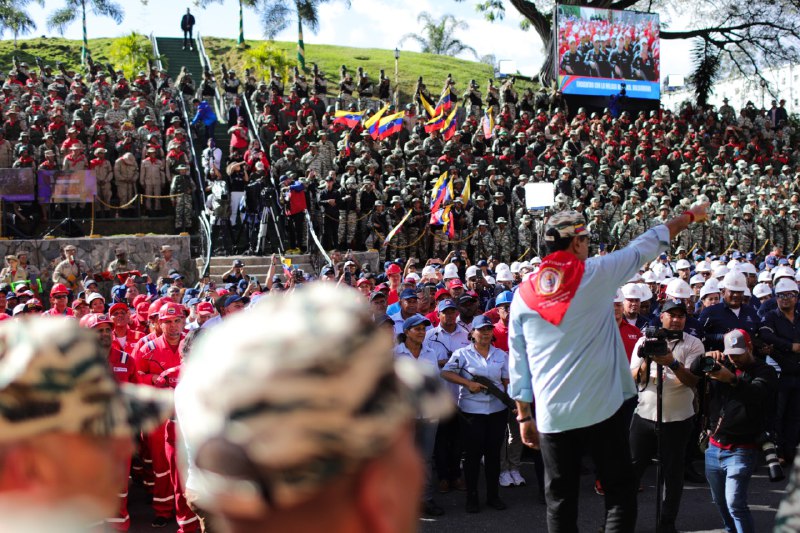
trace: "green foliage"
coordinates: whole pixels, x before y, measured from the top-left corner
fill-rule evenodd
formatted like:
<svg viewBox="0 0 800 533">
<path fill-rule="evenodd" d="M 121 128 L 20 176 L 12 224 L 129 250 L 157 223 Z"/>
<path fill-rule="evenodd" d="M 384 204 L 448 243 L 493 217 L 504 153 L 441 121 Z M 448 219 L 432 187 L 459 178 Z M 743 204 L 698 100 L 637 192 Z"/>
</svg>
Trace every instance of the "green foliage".
<svg viewBox="0 0 800 533">
<path fill-rule="evenodd" d="M 694 42 L 691 54 L 694 67 L 691 77 L 695 90 L 696 99 L 699 106 L 705 105 L 716 81 L 720 74 L 721 60 L 720 54 L 718 50 L 710 45 L 704 40 L 699 39 Z"/>
<path fill-rule="evenodd" d="M 140 70 L 147 70 L 147 66 L 148 60 L 154 60 L 151 43 L 147 37 L 132 31 L 130 34 L 113 40 L 109 49 L 109 55 L 115 69 L 121 69 L 129 79 L 133 79 L 136 72 Z"/>
<path fill-rule="evenodd" d="M 458 20 L 452 15 L 448 14 L 441 17 L 438 21 L 433 19 L 429 13 L 421 12 L 418 16 L 418 22 L 424 23 L 420 34 L 411 33 L 404 35 L 400 41 L 401 46 L 407 40 L 413 40 L 421 46 L 423 52 L 441 55 L 455 56 L 463 52 L 469 52 L 477 59 L 477 52 L 471 47 L 454 37 L 455 31 L 460 29 L 467 30 L 468 26 L 466 22 Z"/>
<path fill-rule="evenodd" d="M 11 40 L 0 40 L 0 64 L 8 65 L 12 64 L 12 56 L 16 54 L 20 61 L 28 62 L 33 68 L 35 64 L 35 58 L 40 57 L 45 63 L 55 67 L 57 61 L 63 62 L 67 69 L 84 72 L 81 66 L 81 40 L 69 40 L 61 38 L 36 38 L 34 39 L 19 39 L 17 51 Z M 114 39 L 104 38 L 102 39 L 89 39 L 89 45 L 92 52 L 92 56 L 95 61 L 104 63 L 109 62 L 109 49 Z"/>
<path fill-rule="evenodd" d="M 56 31 L 62 35 L 69 25 L 80 18 L 84 10 L 88 9 L 93 15 L 108 17 L 118 24 L 121 23 L 124 17 L 124 11 L 122 6 L 111 0 L 65 0 L 64 7 L 56 10 L 48 17 L 47 23 L 49 28 Z"/>
<path fill-rule="evenodd" d="M 248 49 L 243 52 L 244 60 L 243 67 L 253 70 L 257 79 L 270 79 L 269 68 L 274 67 L 281 76 L 284 82 L 288 81 L 289 70 L 296 65 L 296 61 L 289 58 L 284 50 L 278 47 L 272 42 L 267 41 Z"/>
<path fill-rule="evenodd" d="M 27 34 L 35 30 L 37 26 L 26 10 L 27 7 L 34 1 L 42 7 L 44 7 L 44 0 L 0 0 L 0 36 L 8 32 L 13 36 L 15 48 L 19 36 Z"/>
</svg>

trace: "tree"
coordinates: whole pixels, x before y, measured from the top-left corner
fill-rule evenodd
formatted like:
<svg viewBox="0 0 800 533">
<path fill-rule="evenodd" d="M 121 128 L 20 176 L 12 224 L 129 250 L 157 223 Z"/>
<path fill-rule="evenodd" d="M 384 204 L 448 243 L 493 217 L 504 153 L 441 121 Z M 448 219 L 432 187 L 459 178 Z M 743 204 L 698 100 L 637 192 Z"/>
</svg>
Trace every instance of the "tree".
<svg viewBox="0 0 800 533">
<path fill-rule="evenodd" d="M 706 105 L 709 96 L 713 88 L 713 85 L 719 76 L 721 64 L 720 53 L 708 43 L 697 39 L 693 46 L 692 53 L 692 60 L 694 65 L 694 69 L 691 78 L 692 84 L 695 88 L 695 95 L 698 106 L 702 107 Z"/>
<path fill-rule="evenodd" d="M 800 42 L 800 5 L 794 0 L 753 0 L 746 2 L 738 0 L 696 0 L 691 3 L 691 21 L 689 27 L 681 29 L 670 28 L 659 31 L 661 39 L 672 40 L 695 39 L 719 55 L 719 59 L 744 75 L 756 76 L 765 81 L 761 73 L 763 68 L 797 61 L 799 56 L 797 47 Z M 522 29 L 533 28 L 541 38 L 548 53 L 540 72 L 542 84 L 548 84 L 555 80 L 555 47 L 553 41 L 552 22 L 553 2 L 549 0 L 478 0 L 476 7 L 490 21 L 503 19 L 507 3 L 524 17 Z M 564 0 L 560 4 L 621 10 L 628 9 L 643 11 L 656 10 L 682 12 L 688 7 L 684 0 Z M 709 56 L 694 54 L 695 62 Z M 695 70 L 701 65 L 694 63 Z"/>
<path fill-rule="evenodd" d="M 455 56 L 464 52 L 469 52 L 477 59 L 477 52 L 471 47 L 454 37 L 455 30 L 468 29 L 468 23 L 456 19 L 453 15 L 447 14 L 443 16 L 436 22 L 428 12 L 421 12 L 417 18 L 418 22 L 423 23 L 421 34 L 410 33 L 403 36 L 399 44 L 401 45 L 407 40 L 413 40 L 421 46 L 422 52 L 442 55 Z"/>
<path fill-rule="evenodd" d="M 8 30 L 13 36 L 15 50 L 17 47 L 17 42 L 18 36 L 30 33 L 37 28 L 35 23 L 26 10 L 29 4 L 34 1 L 44 8 L 44 0 L 0 0 L 0 36 Z"/>
<path fill-rule="evenodd" d="M 133 79 L 137 71 L 143 70 L 147 70 L 148 60 L 154 60 L 153 51 L 149 39 L 145 36 L 132 31 L 130 34 L 116 39 L 111 43 L 109 50 L 109 56 L 116 69 L 122 69 L 128 79 Z"/>
<path fill-rule="evenodd" d="M 270 79 L 270 74 L 269 67 L 274 66 L 276 70 L 281 76 L 284 82 L 288 79 L 289 69 L 295 65 L 295 62 L 288 58 L 285 52 L 280 48 L 271 42 L 264 42 L 259 45 L 244 52 L 244 64 L 245 68 L 251 68 L 257 79 Z"/>
<path fill-rule="evenodd" d="M 86 14 L 87 4 L 93 14 L 108 17 L 118 24 L 121 23 L 124 17 L 124 12 L 123 7 L 112 0 L 65 0 L 65 5 L 51 14 L 47 20 L 48 27 L 62 35 L 68 26 L 75 21 L 80 12 L 82 21 L 83 33 L 82 61 L 85 62 L 89 54 L 86 21 Z"/>
</svg>

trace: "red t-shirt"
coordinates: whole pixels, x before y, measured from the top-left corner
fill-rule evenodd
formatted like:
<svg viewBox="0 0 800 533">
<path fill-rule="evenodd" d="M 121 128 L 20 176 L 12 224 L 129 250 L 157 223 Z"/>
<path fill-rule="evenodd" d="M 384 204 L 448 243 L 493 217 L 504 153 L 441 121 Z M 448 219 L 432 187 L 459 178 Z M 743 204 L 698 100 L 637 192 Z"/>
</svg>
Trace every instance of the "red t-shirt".
<svg viewBox="0 0 800 533">
<path fill-rule="evenodd" d="M 390 289 L 390 290 L 387 297 L 387 305 L 391 305 L 399 301 L 399 296 L 397 291 L 393 289 Z"/>
<path fill-rule="evenodd" d="M 493 333 L 494 339 L 493 346 L 506 352 L 510 351 L 509 350 L 508 340 L 509 330 L 508 326 L 499 319 L 494 325 Z"/>
<path fill-rule="evenodd" d="M 630 362 L 633 349 L 637 341 L 642 335 L 642 331 L 631 324 L 624 319 L 620 322 L 619 328 L 628 361 Z"/>
</svg>

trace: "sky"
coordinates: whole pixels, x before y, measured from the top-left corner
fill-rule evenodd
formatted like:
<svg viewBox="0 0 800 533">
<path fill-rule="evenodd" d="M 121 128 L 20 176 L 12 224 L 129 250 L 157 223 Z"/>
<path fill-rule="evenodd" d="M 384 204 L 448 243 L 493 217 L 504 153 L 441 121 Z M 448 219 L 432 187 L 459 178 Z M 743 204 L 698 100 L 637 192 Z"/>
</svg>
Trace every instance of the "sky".
<svg viewBox="0 0 800 533">
<path fill-rule="evenodd" d="M 509 4 L 505 20 L 492 23 L 487 21 L 475 9 L 476 0 L 465 0 L 459 3 L 452 0 L 414 0 L 410 2 L 399 2 L 395 0 L 352 0 L 349 10 L 343 1 L 334 0 L 320 8 L 320 30 L 315 34 L 307 29 L 303 31 L 305 43 L 392 49 L 398 47 L 401 51 L 401 69 L 403 50 L 420 51 L 419 45 L 409 39 L 402 46 L 398 44 L 405 34 L 419 32 L 422 25 L 415 20 L 420 12 L 427 11 L 436 19 L 448 13 L 468 24 L 468 29 L 456 31 L 456 37 L 474 48 L 479 56 L 494 54 L 497 60 L 512 60 L 521 74 L 531 76 L 538 72 L 544 57 L 543 43 L 534 30 L 523 31 L 518 27 L 521 17 Z M 204 10 L 195 7 L 192 2 L 171 0 L 150 0 L 146 6 L 137 0 L 117 0 L 125 7 L 126 15 L 123 24 L 117 25 L 111 19 L 87 15 L 88 37 L 116 37 L 133 31 L 160 36 L 181 36 L 179 21 L 186 8 L 190 7 L 197 21 L 196 31 L 209 36 L 236 38 L 238 34 L 238 1 L 224 0 L 223 4 L 215 4 Z M 690 67 L 688 42 L 662 41 L 661 77 L 671 74 L 687 74 Z M 57 0 L 46 0 L 44 10 L 34 5 L 30 10 L 38 29 L 29 36 L 57 35 L 47 29 L 46 15 L 63 4 Z M 245 10 L 245 39 L 264 39 L 258 18 L 254 12 Z M 79 17 L 66 31 L 64 36 L 73 39 L 81 39 L 81 26 Z M 296 24 L 291 23 L 290 28 L 277 36 L 277 40 L 296 41 Z M 461 58 L 470 59 L 469 54 L 462 54 Z"/>
</svg>

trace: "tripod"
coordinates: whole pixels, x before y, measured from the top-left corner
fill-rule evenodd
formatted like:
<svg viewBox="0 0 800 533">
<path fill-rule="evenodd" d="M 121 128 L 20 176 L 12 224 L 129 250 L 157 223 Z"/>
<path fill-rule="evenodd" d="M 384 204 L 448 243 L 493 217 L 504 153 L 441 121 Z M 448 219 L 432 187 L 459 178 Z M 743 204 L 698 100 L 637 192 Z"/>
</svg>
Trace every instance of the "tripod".
<svg viewBox="0 0 800 533">
<path fill-rule="evenodd" d="M 656 417 L 655 428 L 657 449 L 656 458 L 656 524 L 661 525 L 662 501 L 664 488 L 663 485 L 663 464 L 662 429 L 661 427 L 663 419 L 663 365 L 657 363 L 656 392 Z"/>
</svg>

